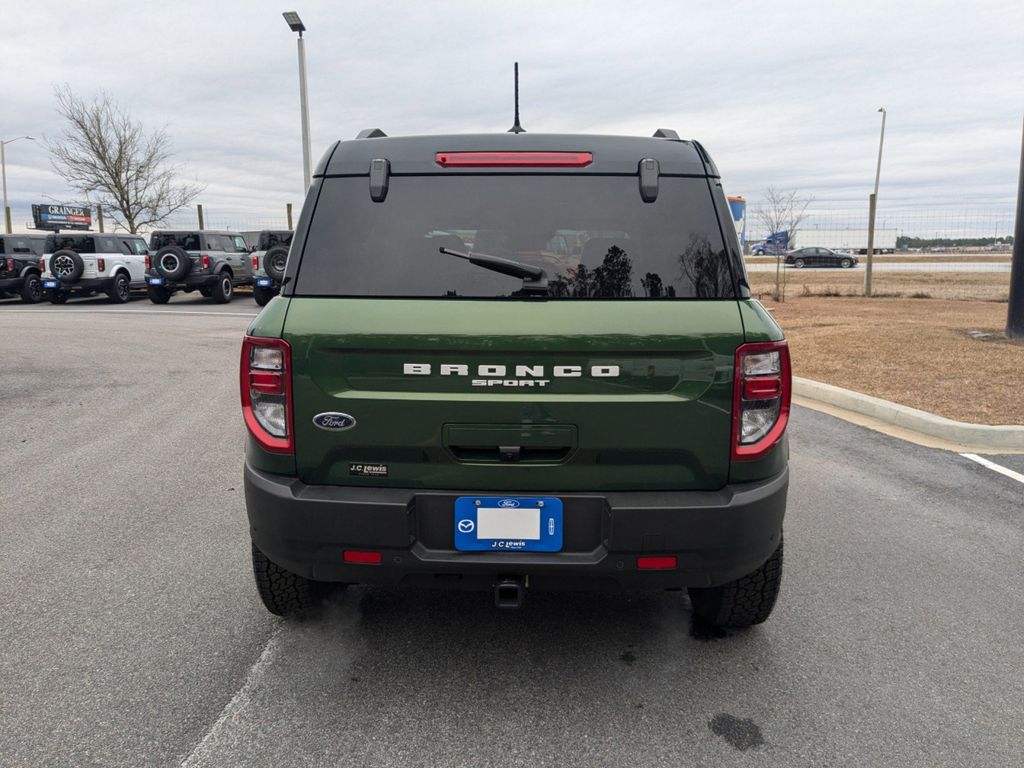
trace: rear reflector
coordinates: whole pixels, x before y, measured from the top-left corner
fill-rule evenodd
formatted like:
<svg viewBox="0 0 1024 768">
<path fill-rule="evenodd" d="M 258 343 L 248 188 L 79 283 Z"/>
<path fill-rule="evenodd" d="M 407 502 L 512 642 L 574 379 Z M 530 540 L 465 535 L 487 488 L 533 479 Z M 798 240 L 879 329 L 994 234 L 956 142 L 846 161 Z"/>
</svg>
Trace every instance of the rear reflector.
<svg viewBox="0 0 1024 768">
<path fill-rule="evenodd" d="M 376 565 L 380 564 L 382 560 L 382 556 L 380 552 L 372 551 L 366 551 L 346 550 L 343 554 L 344 561 L 348 563 L 361 564 L 371 564 Z"/>
<path fill-rule="evenodd" d="M 648 556 L 637 558 L 637 568 L 640 570 L 671 570 L 677 568 L 677 560 L 676 556 Z"/>
<path fill-rule="evenodd" d="M 585 167 L 592 163 L 592 153 L 588 152 L 440 152 L 435 155 L 436 164 L 446 168 L 461 167 Z"/>
</svg>

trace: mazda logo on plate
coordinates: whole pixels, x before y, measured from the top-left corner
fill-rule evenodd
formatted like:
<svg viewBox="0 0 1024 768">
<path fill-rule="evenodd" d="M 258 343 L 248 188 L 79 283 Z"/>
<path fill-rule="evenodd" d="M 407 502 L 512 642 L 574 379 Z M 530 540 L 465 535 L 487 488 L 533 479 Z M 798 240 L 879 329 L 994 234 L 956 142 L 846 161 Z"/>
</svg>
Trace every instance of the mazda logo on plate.
<svg viewBox="0 0 1024 768">
<path fill-rule="evenodd" d="M 458 520 L 458 530 L 463 533 L 471 533 L 474 529 L 475 526 L 473 521 L 468 519 Z"/>
<path fill-rule="evenodd" d="M 356 424 L 355 418 L 348 414 L 337 412 L 324 412 L 313 417 L 313 423 L 319 428 L 330 431 L 341 431 L 353 428 Z"/>
<path fill-rule="evenodd" d="M 498 507 L 507 508 L 515 508 L 520 506 L 519 500 L 511 499 L 503 499 L 497 502 Z"/>
</svg>

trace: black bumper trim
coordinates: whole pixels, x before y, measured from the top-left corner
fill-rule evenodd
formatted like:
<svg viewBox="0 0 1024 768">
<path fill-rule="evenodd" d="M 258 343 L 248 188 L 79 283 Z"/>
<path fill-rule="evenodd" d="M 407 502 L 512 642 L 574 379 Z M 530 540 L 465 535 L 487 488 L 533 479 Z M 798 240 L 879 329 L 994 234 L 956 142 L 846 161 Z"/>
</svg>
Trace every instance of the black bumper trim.
<svg viewBox="0 0 1024 768">
<path fill-rule="evenodd" d="M 386 584 L 410 582 L 450 586 L 485 587 L 501 575 L 525 576 L 533 587 L 574 589 L 704 587 L 725 583 L 756 569 L 768 559 L 780 541 L 788 484 L 788 469 L 766 481 L 728 486 L 718 491 L 678 491 L 541 494 L 562 498 L 566 516 L 566 547 L 559 553 L 465 553 L 453 550 L 453 498 L 471 493 L 495 495 L 488 491 L 451 491 L 306 485 L 296 478 L 265 473 L 252 468 L 247 461 L 243 480 L 252 541 L 273 561 L 298 574 L 315 580 Z M 636 571 L 636 558 L 643 554 L 676 554 L 680 567 L 670 571 Z M 381 551 L 381 565 L 356 565 L 343 562 L 345 549 Z"/>
</svg>

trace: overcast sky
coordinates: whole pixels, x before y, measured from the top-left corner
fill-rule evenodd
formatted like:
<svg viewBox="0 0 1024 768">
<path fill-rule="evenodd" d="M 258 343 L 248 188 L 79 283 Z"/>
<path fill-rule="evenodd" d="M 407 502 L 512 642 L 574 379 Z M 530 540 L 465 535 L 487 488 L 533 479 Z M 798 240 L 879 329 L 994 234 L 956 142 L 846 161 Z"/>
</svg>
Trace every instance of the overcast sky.
<svg viewBox="0 0 1024 768">
<path fill-rule="evenodd" d="M 660 126 L 700 140 L 716 159 L 729 192 L 756 200 L 767 186 L 802 189 L 820 201 L 850 204 L 864 202 L 873 185 L 881 106 L 888 108 L 881 195 L 882 201 L 919 200 L 943 207 L 1009 205 L 1015 199 L 1024 105 L 1024 4 L 1020 0 L 773 2 L 484 2 L 265 2 L 261 0 L 149 3 L 10 0 L 5 6 L 0 44 L 0 134 L 4 139 L 23 134 L 55 136 L 61 127 L 52 99 L 53 85 L 67 82 L 83 97 L 105 89 L 148 126 L 166 125 L 184 175 L 207 185 L 200 201 L 212 210 L 275 212 L 303 197 L 295 37 L 280 12 L 296 9 L 309 29 L 306 33 L 314 162 L 336 138 L 351 138 L 363 127 L 379 127 L 391 134 L 505 131 L 512 119 L 512 61 L 520 60 L 522 120 L 527 131 L 648 134 Z M 8 147 L 8 182 L 16 219 L 24 219 L 30 202 L 75 198 L 52 170 L 43 145 L 22 141 Z"/>
</svg>

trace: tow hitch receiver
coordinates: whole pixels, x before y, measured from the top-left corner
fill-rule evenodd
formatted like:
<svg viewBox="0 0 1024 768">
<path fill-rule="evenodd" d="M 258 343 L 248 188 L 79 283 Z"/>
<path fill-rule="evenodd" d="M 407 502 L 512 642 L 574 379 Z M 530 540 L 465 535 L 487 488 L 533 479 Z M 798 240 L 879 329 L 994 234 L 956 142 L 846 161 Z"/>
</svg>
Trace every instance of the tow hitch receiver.
<svg viewBox="0 0 1024 768">
<path fill-rule="evenodd" d="M 525 591 L 522 580 L 517 578 L 504 578 L 496 583 L 494 590 L 495 606 L 500 609 L 517 609 L 521 607 L 524 601 Z"/>
</svg>

